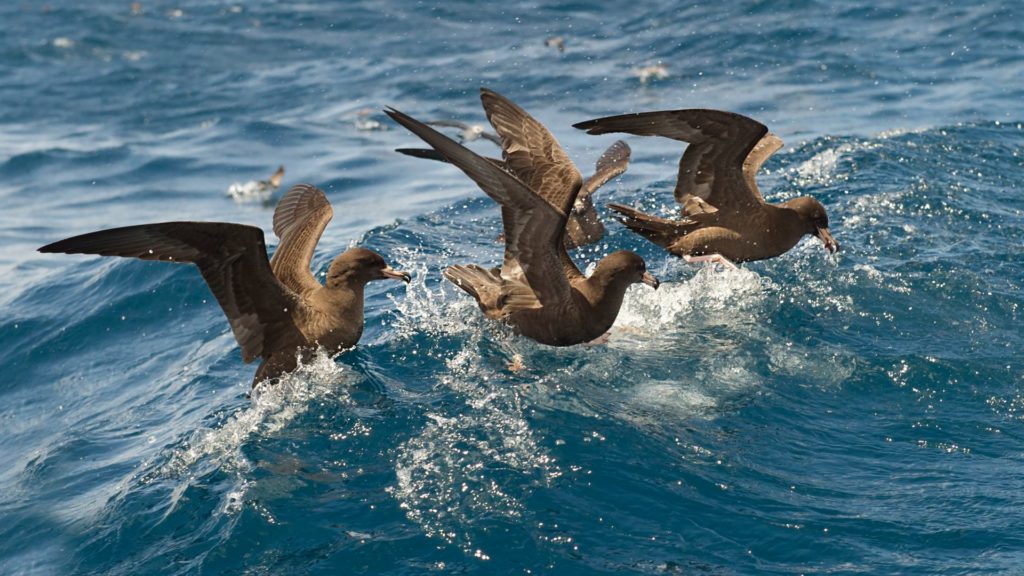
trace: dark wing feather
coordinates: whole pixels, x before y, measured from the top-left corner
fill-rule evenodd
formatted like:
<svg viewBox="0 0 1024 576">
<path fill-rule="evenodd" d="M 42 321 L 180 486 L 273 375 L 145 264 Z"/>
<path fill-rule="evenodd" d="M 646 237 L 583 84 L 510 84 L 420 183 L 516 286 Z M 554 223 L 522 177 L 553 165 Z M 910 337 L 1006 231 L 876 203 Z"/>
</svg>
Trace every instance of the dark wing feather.
<svg viewBox="0 0 1024 576">
<path fill-rule="evenodd" d="M 509 170 L 530 188 L 564 213 L 569 213 L 582 184 L 582 176 L 550 132 L 539 122 L 510 100 L 488 89 L 481 89 L 481 101 L 488 118 L 501 140 L 505 163 Z"/>
<path fill-rule="evenodd" d="M 411 148 L 399 148 L 394 150 L 404 155 L 424 159 L 426 159 L 443 162 L 447 162 L 447 158 L 435 150 L 431 149 Z"/>
<path fill-rule="evenodd" d="M 768 131 L 758 142 L 750 152 L 743 163 L 743 174 L 748 186 L 763 203 L 763 197 L 756 182 L 756 174 L 766 160 L 783 146 L 782 140 L 772 133 Z"/>
<path fill-rule="evenodd" d="M 555 205 L 499 166 L 413 118 L 393 109 L 388 109 L 389 116 L 425 141 L 475 181 L 482 190 L 501 205 L 506 242 L 505 257 L 501 272 L 502 277 L 527 282 L 543 306 L 560 306 L 571 305 L 570 285 L 564 272 L 560 254 L 565 252 L 561 241 L 569 209 Z"/>
<path fill-rule="evenodd" d="M 323 191 L 312 185 L 300 184 L 291 188 L 282 198 L 275 209 L 273 220 L 273 230 L 281 241 L 274 254 L 270 264 L 274 274 L 285 286 L 298 293 L 319 289 L 321 285 L 312 274 L 310 268 L 315 248 L 323 232 L 333 215 L 333 210 Z"/>
<path fill-rule="evenodd" d="M 394 151 L 407 156 L 449 163 L 447 157 L 433 149 L 407 148 L 399 148 Z M 495 158 L 485 157 L 485 159 L 491 162 L 500 168 L 504 170 L 505 166 L 503 161 Z"/>
<path fill-rule="evenodd" d="M 76 236 L 39 248 L 40 252 L 82 253 L 196 264 L 231 324 L 232 330 L 242 350 L 243 359 L 247 362 L 259 357 L 265 358 L 278 349 L 304 343 L 304 337 L 295 325 L 289 312 L 300 305 L 296 296 L 275 278 L 268 262 L 262 229 L 230 223 L 168 222 L 118 228 Z"/>
<path fill-rule="evenodd" d="M 612 144 L 601 156 L 596 162 L 595 173 L 582 184 L 579 197 L 588 196 L 609 181 L 625 172 L 630 161 L 631 149 L 625 142 L 620 140 Z"/>
<path fill-rule="evenodd" d="M 573 212 L 568 219 L 566 224 L 565 245 L 567 249 L 575 248 L 595 241 L 603 235 L 604 228 L 590 199 L 580 194 Z M 448 163 L 448 159 L 442 154 L 433 149 L 401 148 L 394 150 L 408 156 Z M 514 214 L 502 207 L 503 225 L 507 231 L 508 226 L 514 226 Z M 571 277 L 581 274 L 576 266 L 569 259 L 571 266 L 566 268 L 566 272 Z M 505 169 L 503 161 L 492 158 L 485 158 L 501 169 Z M 501 240 L 505 237 L 503 233 Z"/>
<path fill-rule="evenodd" d="M 685 205 L 691 196 L 696 196 L 719 210 L 730 212 L 743 211 L 754 203 L 764 203 L 759 192 L 748 184 L 743 167 L 749 153 L 767 132 L 767 128 L 759 122 L 738 114 L 714 110 L 692 109 L 631 114 L 591 120 L 574 125 L 592 134 L 603 134 L 613 132 L 624 132 L 644 136 L 662 136 L 689 143 L 680 161 L 675 196 L 678 202 Z"/>
</svg>

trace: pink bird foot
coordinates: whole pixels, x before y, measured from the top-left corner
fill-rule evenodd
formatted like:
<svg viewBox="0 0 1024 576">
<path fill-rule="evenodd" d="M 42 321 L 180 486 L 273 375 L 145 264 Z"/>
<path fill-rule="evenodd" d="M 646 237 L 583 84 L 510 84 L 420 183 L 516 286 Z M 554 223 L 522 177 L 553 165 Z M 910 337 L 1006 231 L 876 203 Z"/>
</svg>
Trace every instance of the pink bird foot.
<svg viewBox="0 0 1024 576">
<path fill-rule="evenodd" d="M 695 264 L 700 263 L 718 263 L 729 269 L 737 269 L 737 265 L 720 254 L 715 254 L 696 256 L 684 255 L 683 258 L 687 263 Z"/>
</svg>

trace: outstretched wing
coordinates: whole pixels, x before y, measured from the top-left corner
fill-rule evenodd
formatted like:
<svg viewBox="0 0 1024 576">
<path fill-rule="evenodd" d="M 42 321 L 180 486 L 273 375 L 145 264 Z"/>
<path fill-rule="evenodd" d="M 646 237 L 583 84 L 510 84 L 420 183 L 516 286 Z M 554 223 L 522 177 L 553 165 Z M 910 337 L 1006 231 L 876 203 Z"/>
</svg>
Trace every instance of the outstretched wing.
<svg viewBox="0 0 1024 576">
<path fill-rule="evenodd" d="M 507 168 L 530 188 L 562 212 L 568 214 L 582 185 L 582 176 L 550 132 L 539 122 L 514 103 L 497 93 L 487 89 L 481 89 L 481 100 L 486 114 L 502 142 L 503 155 Z"/>
<path fill-rule="evenodd" d="M 302 345 L 304 337 L 295 325 L 289 312 L 299 306 L 298 298 L 275 278 L 268 262 L 262 229 L 254 227 L 228 223 L 169 222 L 118 228 L 71 237 L 40 248 L 40 252 L 82 253 L 177 262 L 195 263 L 227 317 L 246 363 L 260 357 L 266 358 L 273 351 L 289 345 Z"/>
<path fill-rule="evenodd" d="M 685 206 L 692 197 L 699 198 L 716 209 L 728 212 L 743 211 L 753 204 L 763 203 L 760 192 L 750 185 L 744 174 L 744 164 L 749 153 L 768 131 L 764 125 L 752 119 L 738 114 L 715 110 L 690 109 L 684 110 L 652 112 L 615 116 L 586 121 L 575 125 L 591 134 L 603 134 L 613 132 L 624 132 L 644 136 L 662 136 L 689 143 L 680 160 L 675 195 L 677 201 Z"/>
<path fill-rule="evenodd" d="M 389 116 L 425 141 L 476 182 L 485 193 L 501 205 L 505 235 L 505 258 L 501 272 L 502 277 L 521 281 L 524 277 L 543 306 L 563 306 L 571 301 L 570 285 L 562 267 L 562 235 L 567 218 L 568 207 L 560 207 L 537 193 L 518 178 L 499 166 L 413 118 L 393 109 L 388 109 Z"/>
<path fill-rule="evenodd" d="M 764 202 L 763 195 L 761 194 L 756 182 L 756 174 L 766 160 L 783 146 L 783 141 L 774 134 L 768 131 L 758 142 L 748 154 L 743 164 L 743 174 L 748 186 L 754 193 L 758 199 Z"/>
<path fill-rule="evenodd" d="M 312 290 L 318 289 L 322 286 L 311 273 L 310 267 L 315 248 L 326 226 L 333 216 L 333 210 L 323 191 L 312 185 L 300 184 L 291 188 L 282 198 L 275 209 L 273 220 L 273 230 L 281 241 L 270 262 L 274 274 L 285 286 L 299 294 Z"/>
<path fill-rule="evenodd" d="M 579 194 L 579 198 L 590 195 L 610 180 L 624 173 L 628 167 L 632 150 L 625 142 L 620 140 L 612 144 L 597 160 L 594 174 L 584 181 Z"/>
</svg>

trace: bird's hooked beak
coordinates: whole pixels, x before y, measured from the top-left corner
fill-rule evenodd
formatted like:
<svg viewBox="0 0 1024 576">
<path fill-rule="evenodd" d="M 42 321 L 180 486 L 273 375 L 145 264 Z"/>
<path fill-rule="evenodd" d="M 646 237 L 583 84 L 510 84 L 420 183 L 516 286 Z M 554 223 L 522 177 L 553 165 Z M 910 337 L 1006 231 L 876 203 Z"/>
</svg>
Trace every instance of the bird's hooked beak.
<svg viewBox="0 0 1024 576">
<path fill-rule="evenodd" d="M 387 266 L 381 270 L 384 277 L 394 279 L 401 280 L 406 283 L 409 283 L 411 280 L 411 275 L 407 272 L 396 270 L 389 266 Z"/>
<path fill-rule="evenodd" d="M 838 252 L 840 247 L 838 243 L 831 234 L 828 228 L 819 228 L 816 229 L 816 235 L 823 243 L 825 247 L 830 253 L 834 253 Z"/>
<path fill-rule="evenodd" d="M 645 284 L 655 289 L 658 289 L 660 282 L 656 277 L 649 272 L 644 272 L 641 281 Z"/>
</svg>

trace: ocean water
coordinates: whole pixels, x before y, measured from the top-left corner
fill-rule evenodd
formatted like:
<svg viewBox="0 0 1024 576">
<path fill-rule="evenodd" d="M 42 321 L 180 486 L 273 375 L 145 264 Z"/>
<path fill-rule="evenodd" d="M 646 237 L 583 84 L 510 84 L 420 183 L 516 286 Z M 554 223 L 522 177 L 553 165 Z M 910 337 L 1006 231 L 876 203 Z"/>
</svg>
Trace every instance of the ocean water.
<svg viewBox="0 0 1024 576">
<path fill-rule="evenodd" d="M 1024 329 L 1024 30 L 1018 2 L 862 1 L 566 3 L 182 1 L 100 2 L 49 1 L 0 4 L 0 454 L 0 574 L 1011 574 L 1024 572 Z M 549 126 L 585 174 L 614 136 L 588 137 L 570 124 L 608 114 L 689 107 L 718 107 L 759 118 L 787 142 L 759 176 L 769 202 L 811 193 L 826 205 L 843 251 L 830 257 L 812 237 L 782 257 L 732 270 L 684 265 L 610 220 L 605 240 L 574 255 L 583 268 L 616 248 L 636 249 L 663 282 L 661 289 L 631 288 L 608 345 L 557 349 L 536 345 L 483 320 L 471 300 L 439 277 L 448 263 L 498 263 L 496 206 L 454 167 L 398 156 L 392 149 L 419 143 L 380 112 L 388 104 L 418 117 L 481 121 L 479 86 L 504 92 Z M 317 271 L 352 243 L 373 248 L 416 277 L 409 286 L 378 282 L 368 287 L 367 330 L 359 346 L 333 359 L 322 355 L 274 388 L 249 398 L 253 366 L 243 364 L 225 319 L 193 266 L 34 252 L 45 243 L 94 229 L 161 220 L 230 220 L 270 228 L 272 205 L 228 199 L 229 185 L 268 177 L 280 163 L 287 168 L 283 188 L 305 181 L 324 187 L 336 211 L 313 260 Z M 671 141 L 630 137 L 634 164 L 597 197 L 668 212 L 680 146 Z M 668 76 L 641 83 L 637 69 L 660 62 Z M 564 53 L 544 44 L 552 35 L 565 38 Z M 507 369 L 518 353 L 526 369 Z M 469 145 L 493 155 L 490 142 Z"/>
</svg>

